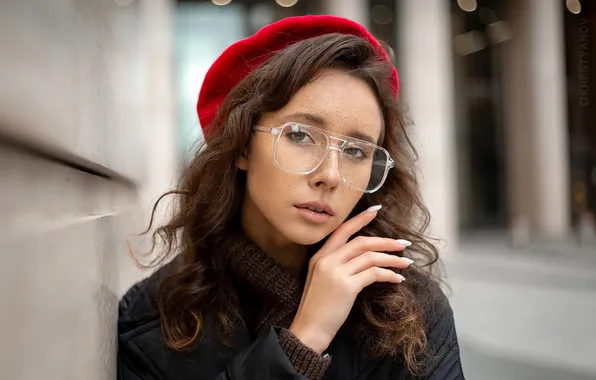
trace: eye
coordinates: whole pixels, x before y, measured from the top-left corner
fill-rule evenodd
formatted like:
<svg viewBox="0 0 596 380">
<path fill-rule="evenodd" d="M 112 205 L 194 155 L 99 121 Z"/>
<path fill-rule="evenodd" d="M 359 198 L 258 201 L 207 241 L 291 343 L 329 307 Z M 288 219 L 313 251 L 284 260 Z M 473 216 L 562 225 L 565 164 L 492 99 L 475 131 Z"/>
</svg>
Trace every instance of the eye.
<svg viewBox="0 0 596 380">
<path fill-rule="evenodd" d="M 343 153 L 347 155 L 352 158 L 361 159 L 363 159 L 367 157 L 367 155 L 365 151 L 361 148 L 356 146 L 349 146 L 343 150 Z"/>
<path fill-rule="evenodd" d="M 302 142 L 307 139 L 308 135 L 303 131 L 299 131 L 297 132 L 290 132 L 290 136 L 293 140 L 298 142 Z"/>
<path fill-rule="evenodd" d="M 302 144 L 314 143 L 314 141 L 307 131 L 303 130 L 296 126 L 293 126 L 286 134 L 286 135 L 291 141 Z"/>
</svg>

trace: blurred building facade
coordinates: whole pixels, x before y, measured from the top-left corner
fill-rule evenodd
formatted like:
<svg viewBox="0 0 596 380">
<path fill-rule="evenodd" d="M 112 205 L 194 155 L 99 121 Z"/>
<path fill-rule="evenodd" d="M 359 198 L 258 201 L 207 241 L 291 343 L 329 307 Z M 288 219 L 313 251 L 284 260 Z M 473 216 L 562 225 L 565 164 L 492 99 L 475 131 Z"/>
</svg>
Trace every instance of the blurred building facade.
<svg viewBox="0 0 596 380">
<path fill-rule="evenodd" d="M 402 96 L 415 123 L 415 140 L 420 153 L 420 165 L 423 176 L 423 194 L 433 216 L 431 234 L 447 240 L 448 247 L 455 248 L 461 233 L 480 231 L 509 231 L 527 237 L 562 239 L 585 224 L 593 233 L 596 210 L 596 128 L 595 101 L 594 56 L 596 52 L 595 1 L 519 0 L 389 0 L 261 1 L 257 0 L 211 1 L 182 0 L 177 3 L 176 32 L 180 124 L 183 150 L 200 135 L 193 109 L 202 78 L 211 63 L 227 45 L 249 35 L 268 23 L 292 15 L 330 13 L 357 20 L 393 47 L 402 86 Z"/>
<path fill-rule="evenodd" d="M 146 226 L 148 208 L 158 194 L 168 189 L 177 172 L 176 149 L 177 128 L 175 121 L 173 83 L 171 76 L 172 19 L 173 3 L 166 1 L 126 1 L 64 0 L 50 1 L 0 1 L 0 246 L 0 334 L 0 377 L 14 380 L 115 379 L 116 325 L 119 299 L 125 290 L 143 275 L 134 265 L 126 248 L 125 241 Z"/>
</svg>

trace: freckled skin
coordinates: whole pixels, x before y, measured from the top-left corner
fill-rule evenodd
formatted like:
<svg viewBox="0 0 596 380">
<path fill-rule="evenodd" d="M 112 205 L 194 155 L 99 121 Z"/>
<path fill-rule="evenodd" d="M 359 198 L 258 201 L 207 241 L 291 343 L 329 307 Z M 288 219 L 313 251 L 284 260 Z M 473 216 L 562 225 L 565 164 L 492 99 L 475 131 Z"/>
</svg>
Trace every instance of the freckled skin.
<svg viewBox="0 0 596 380">
<path fill-rule="evenodd" d="M 247 158 L 238 158 L 238 168 L 247 172 L 247 186 L 243 207 L 243 225 L 249 236 L 261 236 L 256 240 L 268 240 L 279 246 L 291 244 L 310 245 L 320 241 L 336 229 L 348 216 L 364 193 L 351 188 L 342 182 L 338 166 L 338 155 L 332 151 L 318 169 L 310 175 L 294 175 L 278 169 L 273 158 L 274 135 L 256 132 L 251 140 L 247 149 Z M 383 129 L 383 120 L 381 110 L 375 95 L 365 82 L 343 72 L 332 70 L 327 70 L 320 73 L 316 80 L 300 89 L 284 107 L 276 112 L 264 114 L 257 124 L 269 127 L 278 127 L 284 122 L 279 119 L 297 112 L 305 112 L 324 117 L 329 132 L 345 135 L 354 129 L 378 139 Z M 311 224 L 300 217 L 294 205 L 313 201 L 321 201 L 330 205 L 335 214 L 327 223 L 320 225 Z M 291 120 L 315 126 L 320 126 L 301 120 Z"/>
</svg>

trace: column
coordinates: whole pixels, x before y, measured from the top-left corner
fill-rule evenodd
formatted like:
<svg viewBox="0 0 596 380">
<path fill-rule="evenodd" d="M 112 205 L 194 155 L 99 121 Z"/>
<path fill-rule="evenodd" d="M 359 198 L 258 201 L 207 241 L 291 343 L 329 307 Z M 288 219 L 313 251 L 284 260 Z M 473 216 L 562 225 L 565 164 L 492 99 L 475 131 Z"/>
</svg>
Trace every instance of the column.
<svg viewBox="0 0 596 380">
<path fill-rule="evenodd" d="M 359 23 L 367 28 L 370 26 L 369 19 L 369 0 L 324 0 L 323 5 L 323 9 L 324 13 L 347 18 Z"/>
<path fill-rule="evenodd" d="M 570 225 L 569 169 L 565 74 L 564 63 L 563 7 L 558 0 L 511 0 L 508 5 L 509 11 L 507 18 L 510 23 L 513 36 L 503 62 L 505 85 L 506 136 L 508 167 L 508 193 L 514 230 L 526 228 L 534 234 L 549 238 L 561 238 L 567 235 Z"/>
<path fill-rule="evenodd" d="M 433 237 L 444 239 L 447 245 L 439 244 L 442 254 L 452 252 L 457 245 L 458 226 L 455 159 L 455 140 L 453 88 L 452 37 L 451 25 L 450 2 L 443 0 L 401 0 L 396 2 L 398 51 L 397 58 L 400 72 L 401 90 L 400 97 L 409 107 L 414 124 L 413 137 L 420 156 L 419 167 L 423 198 L 432 215 L 432 219 L 429 233 Z"/>
</svg>

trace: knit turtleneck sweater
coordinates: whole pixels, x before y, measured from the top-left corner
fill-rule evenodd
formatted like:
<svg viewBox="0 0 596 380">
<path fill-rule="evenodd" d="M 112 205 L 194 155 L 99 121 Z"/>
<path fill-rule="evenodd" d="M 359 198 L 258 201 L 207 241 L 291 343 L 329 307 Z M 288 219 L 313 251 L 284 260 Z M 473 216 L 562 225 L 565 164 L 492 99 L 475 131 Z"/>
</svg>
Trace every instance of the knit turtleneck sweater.
<svg viewBox="0 0 596 380">
<path fill-rule="evenodd" d="M 322 378 L 332 359 L 328 355 L 322 356 L 305 345 L 295 336 L 288 329 L 293 320 L 301 300 L 303 285 L 302 281 L 289 272 L 244 235 L 237 234 L 231 236 L 227 236 L 225 240 L 217 243 L 223 250 L 227 267 L 234 277 L 243 306 L 243 315 L 248 328 L 254 334 L 258 336 L 269 330 L 272 326 L 281 328 L 278 334 L 281 346 L 297 371 L 309 379 L 317 380 Z"/>
</svg>

